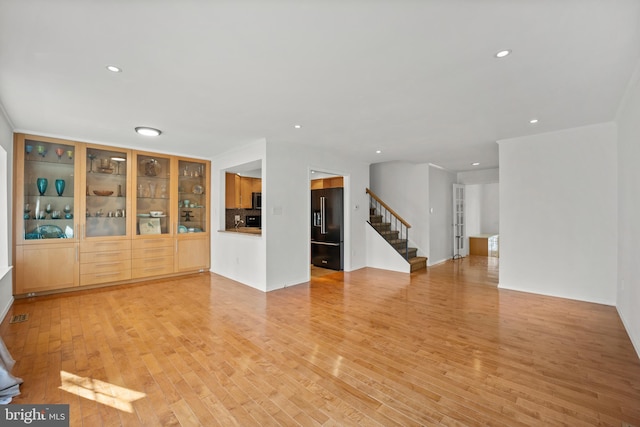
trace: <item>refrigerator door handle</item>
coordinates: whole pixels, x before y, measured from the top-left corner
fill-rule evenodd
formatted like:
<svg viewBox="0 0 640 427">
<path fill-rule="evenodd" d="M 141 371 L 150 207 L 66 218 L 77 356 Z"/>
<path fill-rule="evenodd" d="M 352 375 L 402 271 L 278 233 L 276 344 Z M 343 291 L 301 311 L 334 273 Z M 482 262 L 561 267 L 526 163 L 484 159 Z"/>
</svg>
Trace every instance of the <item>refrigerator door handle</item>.
<svg viewBox="0 0 640 427">
<path fill-rule="evenodd" d="M 329 246 L 340 246 L 340 243 L 322 242 L 313 241 L 310 243 L 315 244 Z"/>
<path fill-rule="evenodd" d="M 326 227 L 326 199 L 323 195 L 321 198 L 320 196 L 321 217 L 321 228 L 320 233 L 323 234 L 327 234 Z"/>
</svg>

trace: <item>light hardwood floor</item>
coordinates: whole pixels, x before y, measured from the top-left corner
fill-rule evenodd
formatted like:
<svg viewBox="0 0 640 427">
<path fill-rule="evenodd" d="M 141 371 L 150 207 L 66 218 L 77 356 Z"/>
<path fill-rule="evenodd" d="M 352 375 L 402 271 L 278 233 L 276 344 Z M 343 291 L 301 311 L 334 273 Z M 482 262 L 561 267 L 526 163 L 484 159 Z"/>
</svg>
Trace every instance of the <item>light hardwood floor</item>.
<svg viewBox="0 0 640 427">
<path fill-rule="evenodd" d="M 411 275 L 368 269 L 313 278 L 309 283 L 265 294 L 213 274 L 17 301 L 0 328 L 0 332 L 17 363 L 13 372 L 25 380 L 16 403 L 70 403 L 71 426 L 203 425 L 208 426 L 378 425 L 387 426 L 436 425 L 502 426 L 571 425 L 640 426 L 640 363 L 614 307 L 496 289 L 498 258 L 469 257 L 459 261 L 451 261 Z M 29 313 L 27 322 L 8 324 L 11 314 Z"/>
</svg>

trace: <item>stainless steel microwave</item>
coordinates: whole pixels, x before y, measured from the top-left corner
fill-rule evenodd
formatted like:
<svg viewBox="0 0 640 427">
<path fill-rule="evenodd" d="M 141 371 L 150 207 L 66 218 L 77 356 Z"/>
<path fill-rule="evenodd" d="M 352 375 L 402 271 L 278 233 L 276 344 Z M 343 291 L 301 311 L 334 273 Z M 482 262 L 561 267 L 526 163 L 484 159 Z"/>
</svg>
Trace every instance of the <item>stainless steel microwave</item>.
<svg viewBox="0 0 640 427">
<path fill-rule="evenodd" d="M 261 192 L 253 192 L 252 195 L 252 208 L 255 209 L 261 209 Z"/>
</svg>

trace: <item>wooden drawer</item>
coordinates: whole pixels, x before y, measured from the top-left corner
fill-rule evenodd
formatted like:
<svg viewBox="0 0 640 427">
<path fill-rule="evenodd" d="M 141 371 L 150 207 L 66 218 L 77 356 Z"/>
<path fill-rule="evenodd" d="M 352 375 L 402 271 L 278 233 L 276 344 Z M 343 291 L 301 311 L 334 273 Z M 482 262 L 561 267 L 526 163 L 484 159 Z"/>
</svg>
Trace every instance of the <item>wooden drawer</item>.
<svg viewBox="0 0 640 427">
<path fill-rule="evenodd" d="M 174 251 L 173 245 L 169 246 L 159 247 L 149 247 L 141 249 L 134 249 L 132 252 L 132 259 L 138 259 L 145 258 L 143 259 L 154 258 L 172 256 Z"/>
<path fill-rule="evenodd" d="M 128 260 L 116 261 L 97 262 L 91 263 L 81 263 L 80 268 L 80 274 L 82 275 L 86 274 L 103 273 L 107 273 L 125 271 L 131 271 L 131 261 L 129 258 Z"/>
<path fill-rule="evenodd" d="M 127 280 L 131 280 L 131 269 L 116 271 L 106 272 L 96 272 L 84 274 L 80 274 L 80 279 L 81 285 L 89 285 Z"/>
<path fill-rule="evenodd" d="M 122 261 L 131 260 L 131 250 L 121 250 L 123 251 L 99 252 L 82 252 L 80 256 L 80 260 L 81 264 L 96 263 L 107 262 Z"/>
<path fill-rule="evenodd" d="M 167 247 L 173 247 L 174 239 L 160 238 L 162 239 L 146 239 L 134 240 L 132 243 L 132 249 L 134 250 L 150 248 Z"/>
<path fill-rule="evenodd" d="M 138 278 L 150 277 L 168 274 L 172 274 L 174 270 L 173 266 L 174 260 L 173 256 L 161 256 L 159 257 L 154 257 L 142 259 L 136 259 L 133 261 L 132 272 L 132 278 Z"/>
<path fill-rule="evenodd" d="M 104 241 L 83 241 L 80 245 L 80 253 L 89 252 L 119 251 L 130 250 L 131 248 L 131 240 L 106 240 Z"/>
</svg>

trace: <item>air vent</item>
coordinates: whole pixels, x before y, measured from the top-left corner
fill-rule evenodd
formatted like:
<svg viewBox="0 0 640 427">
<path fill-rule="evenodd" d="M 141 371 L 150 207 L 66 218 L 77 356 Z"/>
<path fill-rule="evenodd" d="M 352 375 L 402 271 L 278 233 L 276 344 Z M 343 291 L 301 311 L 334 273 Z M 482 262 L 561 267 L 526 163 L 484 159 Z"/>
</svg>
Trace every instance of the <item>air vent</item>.
<svg viewBox="0 0 640 427">
<path fill-rule="evenodd" d="M 20 314 L 16 315 L 13 315 L 10 321 L 10 323 L 18 323 L 23 322 L 28 320 L 28 314 Z"/>
</svg>

